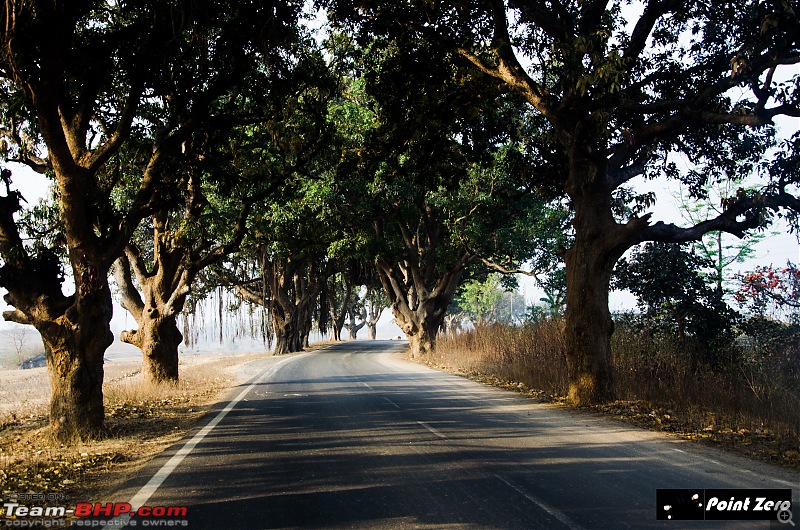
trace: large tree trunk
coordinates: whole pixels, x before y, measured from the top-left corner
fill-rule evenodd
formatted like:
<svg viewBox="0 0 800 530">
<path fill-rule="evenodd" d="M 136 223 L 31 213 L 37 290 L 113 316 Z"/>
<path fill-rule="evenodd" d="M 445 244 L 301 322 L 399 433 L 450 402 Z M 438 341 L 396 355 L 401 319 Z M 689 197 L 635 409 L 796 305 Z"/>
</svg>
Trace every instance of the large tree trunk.
<svg viewBox="0 0 800 530">
<path fill-rule="evenodd" d="M 412 358 L 422 358 L 431 354 L 435 348 L 436 338 L 442 318 L 436 322 L 429 321 L 418 322 L 404 322 L 401 327 L 408 338 Z M 402 322 L 398 318 L 398 323 Z"/>
<path fill-rule="evenodd" d="M 114 275 L 121 294 L 121 304 L 134 318 L 139 329 L 120 333 L 120 340 L 138 347 L 142 353 L 142 371 L 144 379 L 152 383 L 173 382 L 178 381 L 179 347 L 184 337 L 178 328 L 177 316 L 183 309 L 194 275 L 184 266 L 181 249 L 168 249 L 159 234 L 163 233 L 165 225 L 162 219 L 156 218 L 154 222 L 155 226 L 153 272 L 148 271 L 140 251 L 132 245 L 127 246 L 125 255 L 118 260 L 114 269 Z M 141 292 L 135 288 L 130 272 L 135 273 Z"/>
<path fill-rule="evenodd" d="M 361 320 L 358 324 L 356 320 L 355 307 L 352 306 L 346 311 L 350 321 L 345 325 L 348 331 L 349 340 L 356 340 L 358 332 L 366 325 L 367 315 L 367 311 L 363 308 L 360 315 Z"/>
<path fill-rule="evenodd" d="M 104 432 L 104 413 L 102 389 L 104 352 L 113 341 L 110 325 L 112 304 L 107 278 L 108 266 L 87 259 L 88 252 L 70 252 L 76 284 L 76 293 L 66 297 L 61 290 L 61 272 L 56 256 L 46 251 L 33 255 L 28 254 L 14 223 L 13 214 L 19 210 L 20 196 L 8 190 L 8 195 L 0 198 L 0 249 L 5 264 L 0 269 L 0 285 L 8 291 L 4 299 L 15 310 L 2 313 L 6 320 L 34 326 L 41 334 L 47 361 L 51 387 L 50 420 L 52 435 L 62 443 L 98 437 Z"/>
<path fill-rule="evenodd" d="M 288 296 L 277 296 L 271 305 L 273 328 L 275 335 L 275 355 L 283 355 L 300 351 L 308 347 L 308 343 L 311 327 L 306 320 L 311 317 L 305 314 L 308 310 L 304 306 L 305 301 L 300 299 L 300 305 L 294 305 Z M 289 303 L 280 304 L 279 299 Z"/>
<path fill-rule="evenodd" d="M 446 310 L 450 303 L 452 296 L 444 298 L 436 297 L 418 301 L 413 307 L 405 303 L 393 303 L 392 309 L 395 320 L 406 336 L 409 342 L 411 357 L 416 358 L 424 357 L 432 353 L 435 349 L 436 337 L 442 324 Z"/>
<path fill-rule="evenodd" d="M 307 344 L 307 336 L 300 327 L 295 316 L 285 316 L 284 311 L 280 311 L 273 316 L 275 339 L 275 344 L 274 355 L 282 355 L 302 351 Z"/>
<path fill-rule="evenodd" d="M 138 330 L 123 331 L 120 337 L 121 341 L 137 346 L 142 352 L 142 371 L 144 379 L 152 383 L 175 382 L 180 378 L 178 368 L 179 362 L 178 349 L 184 338 L 178 327 L 176 315 L 163 317 L 159 316 L 152 318 L 146 311 Z"/>
<path fill-rule="evenodd" d="M 473 258 L 472 253 L 465 253 L 451 269 L 438 273 L 432 268 L 427 269 L 428 274 L 422 274 L 415 259 L 402 262 L 388 262 L 382 259 L 377 259 L 377 267 L 380 279 L 389 300 L 395 320 L 409 341 L 411 358 L 429 355 L 434 350 L 437 335 L 442 325 L 445 314 L 459 284 L 464 268 Z"/>
<path fill-rule="evenodd" d="M 374 323 L 367 323 L 368 335 L 369 340 L 376 340 L 377 332 L 376 333 L 377 325 Z"/>
<path fill-rule="evenodd" d="M 335 319 L 331 328 L 332 340 L 337 341 L 342 341 L 341 334 L 343 327 L 338 326 Z"/>
<path fill-rule="evenodd" d="M 348 330 L 349 340 L 357 340 L 357 336 L 358 332 L 365 326 L 365 323 L 363 322 L 356 324 L 352 321 L 347 327 Z"/>
<path fill-rule="evenodd" d="M 575 243 L 566 256 L 567 282 L 566 324 L 565 335 L 569 383 L 568 401 L 575 404 L 594 404 L 614 399 L 615 394 L 610 343 L 614 328 L 609 309 L 609 292 L 612 264 L 604 263 L 596 244 L 580 238 Z"/>
<path fill-rule="evenodd" d="M 296 333 L 293 332 L 293 324 L 291 316 L 287 316 L 282 308 L 273 303 L 271 308 L 273 328 L 275 339 L 275 346 L 273 352 L 274 355 L 284 355 L 296 351 L 293 347 L 295 346 L 292 338 Z"/>
<path fill-rule="evenodd" d="M 614 326 L 609 309 L 610 278 L 615 264 L 626 250 L 640 241 L 641 230 L 647 223 L 646 219 L 635 218 L 624 225 L 618 224 L 613 216 L 611 205 L 612 185 L 608 182 L 604 165 L 594 163 L 581 154 L 575 154 L 582 149 L 575 147 L 572 153 L 567 189 L 575 209 L 575 239 L 573 245 L 565 254 L 567 284 L 565 325 L 566 356 L 569 382 L 568 401 L 577 405 L 597 404 L 615 399 L 615 388 L 610 344 Z"/>
<path fill-rule="evenodd" d="M 475 257 L 474 252 L 464 249 L 447 265 L 436 261 L 436 252 L 449 242 L 444 236 L 444 229 L 432 207 L 426 205 L 420 219 L 420 225 L 425 225 L 414 233 L 403 219 L 395 219 L 406 248 L 401 258 L 389 260 L 380 257 L 375 261 L 378 275 L 397 323 L 408 338 L 412 357 L 426 356 L 434 350 L 436 338 L 449 305 L 458 287 L 464 269 Z M 384 229 L 382 223 L 376 223 L 375 228 L 378 239 L 384 239 Z M 420 235 L 421 230 L 425 232 L 424 237 Z M 423 262 L 421 256 L 426 258 Z"/>
<path fill-rule="evenodd" d="M 41 334 L 45 350 L 51 389 L 50 410 L 50 426 L 53 437 L 60 442 L 71 442 L 96 438 L 104 434 L 103 373 L 103 358 L 105 350 L 113 343 L 113 335 L 110 330 L 112 307 L 109 289 L 106 285 L 101 290 L 82 299 L 76 306 L 72 306 L 66 313 L 49 321 L 45 320 L 36 322 L 35 326 Z"/>
</svg>

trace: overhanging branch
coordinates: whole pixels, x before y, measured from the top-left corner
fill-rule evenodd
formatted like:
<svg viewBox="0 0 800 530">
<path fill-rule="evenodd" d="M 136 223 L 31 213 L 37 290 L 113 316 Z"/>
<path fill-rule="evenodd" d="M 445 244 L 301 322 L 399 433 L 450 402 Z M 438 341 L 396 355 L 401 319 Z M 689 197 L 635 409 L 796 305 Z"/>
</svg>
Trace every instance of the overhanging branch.
<svg viewBox="0 0 800 530">
<path fill-rule="evenodd" d="M 659 222 L 645 228 L 642 232 L 642 241 L 657 241 L 671 243 L 683 243 L 691 241 L 698 241 L 706 234 L 710 232 L 722 231 L 743 239 L 747 231 L 763 226 L 760 211 L 767 209 L 775 211 L 781 209 L 790 209 L 800 213 L 800 199 L 782 191 L 772 195 L 749 197 L 744 197 L 732 203 L 718 216 L 690 227 L 682 228 L 670 223 Z M 745 218 L 740 220 L 741 215 Z"/>
</svg>

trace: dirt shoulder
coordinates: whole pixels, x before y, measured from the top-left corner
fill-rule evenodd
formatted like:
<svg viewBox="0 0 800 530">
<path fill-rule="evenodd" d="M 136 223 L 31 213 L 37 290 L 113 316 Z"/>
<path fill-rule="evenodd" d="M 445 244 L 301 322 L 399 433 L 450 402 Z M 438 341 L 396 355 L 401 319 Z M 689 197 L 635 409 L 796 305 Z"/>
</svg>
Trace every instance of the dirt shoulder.
<svg viewBox="0 0 800 530">
<path fill-rule="evenodd" d="M 253 361 L 271 356 L 267 353 L 223 354 L 183 355 L 180 362 L 180 382 L 176 385 L 153 386 L 142 382 L 140 375 L 140 361 L 133 359 L 106 360 L 104 391 L 108 435 L 105 439 L 68 446 L 53 442 L 48 433 L 47 407 L 50 391 L 46 368 L 0 371 L 0 497 L 24 493 L 51 493 L 78 502 L 93 502 L 145 465 L 152 458 L 182 438 L 210 408 L 227 395 L 250 372 L 243 367 Z"/>
</svg>

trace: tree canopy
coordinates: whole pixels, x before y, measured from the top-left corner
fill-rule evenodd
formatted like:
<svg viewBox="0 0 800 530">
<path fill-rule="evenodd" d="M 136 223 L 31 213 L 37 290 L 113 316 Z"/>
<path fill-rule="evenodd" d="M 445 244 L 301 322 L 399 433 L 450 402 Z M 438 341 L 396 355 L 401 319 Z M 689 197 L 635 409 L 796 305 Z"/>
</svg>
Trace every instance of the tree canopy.
<svg viewBox="0 0 800 530">
<path fill-rule="evenodd" d="M 721 230 L 739 236 L 768 222 L 772 211 L 799 210 L 796 175 L 763 164 L 774 139 L 773 120 L 779 116 L 800 117 L 798 79 L 790 67 L 799 63 L 800 34 L 797 15 L 789 2 L 716 2 L 712 4 L 650 0 L 635 6 L 609 0 L 540 2 L 490 0 L 485 2 L 419 2 L 330 0 L 322 3 L 329 7 L 334 20 L 364 40 L 380 35 L 398 42 L 409 39 L 409 33 L 441 53 L 447 52 L 522 99 L 545 121 L 563 156 L 555 186 L 568 197 L 574 215 L 575 238 L 565 253 L 567 293 L 566 329 L 571 401 L 581 404 L 614 398 L 609 339 L 614 330 L 608 307 L 608 292 L 613 266 L 626 250 L 645 240 L 678 243 L 697 240 L 710 231 Z M 758 167 L 764 171 L 759 189 L 735 195 L 719 215 L 687 227 L 661 222 L 651 223 L 650 199 L 625 192 L 627 185 L 636 179 L 666 175 L 696 193 L 712 176 Z M 617 200 L 630 205 L 627 215 L 617 216 Z M 676 157 L 692 162 L 685 171 Z M 791 159 L 794 147 L 779 159 Z"/>
</svg>

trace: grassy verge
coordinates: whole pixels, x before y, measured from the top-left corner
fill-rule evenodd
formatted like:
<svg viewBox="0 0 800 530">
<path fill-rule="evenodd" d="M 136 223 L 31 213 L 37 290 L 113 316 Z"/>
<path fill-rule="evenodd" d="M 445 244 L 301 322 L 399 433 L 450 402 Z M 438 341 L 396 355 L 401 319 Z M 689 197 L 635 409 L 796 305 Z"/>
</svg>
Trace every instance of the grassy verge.
<svg viewBox="0 0 800 530">
<path fill-rule="evenodd" d="M 665 432 L 705 444 L 718 446 L 752 457 L 800 470 L 800 383 L 794 374 L 787 376 L 784 369 L 768 362 L 755 363 L 745 355 L 729 366 L 713 367 L 699 362 L 690 349 L 698 347 L 663 337 L 649 336 L 619 329 L 613 338 L 614 366 L 619 401 L 591 408 L 599 412 L 642 427 Z M 562 321 L 546 321 L 519 328 L 497 325 L 438 339 L 436 351 L 423 361 L 432 366 L 464 375 L 481 382 L 514 390 L 543 401 L 563 404 L 567 391 L 567 376 Z"/>
<path fill-rule="evenodd" d="M 268 354 L 217 356 L 214 360 L 191 366 L 181 366 L 180 382 L 175 385 L 152 385 L 141 381 L 137 374 L 130 373 L 115 379 L 107 378 L 104 393 L 108 436 L 104 439 L 67 446 L 53 442 L 48 433 L 46 406 L 32 408 L 21 404 L 22 410 L 6 410 L 0 417 L 0 496 L 12 493 L 56 493 L 80 501 L 97 498 L 100 493 L 110 489 L 170 445 L 180 440 L 206 411 L 235 384 L 237 367 Z"/>
</svg>

